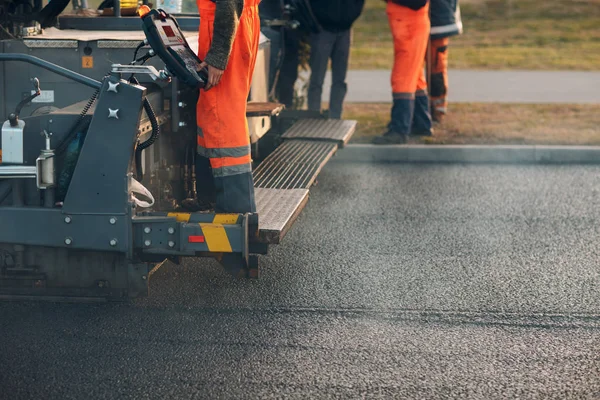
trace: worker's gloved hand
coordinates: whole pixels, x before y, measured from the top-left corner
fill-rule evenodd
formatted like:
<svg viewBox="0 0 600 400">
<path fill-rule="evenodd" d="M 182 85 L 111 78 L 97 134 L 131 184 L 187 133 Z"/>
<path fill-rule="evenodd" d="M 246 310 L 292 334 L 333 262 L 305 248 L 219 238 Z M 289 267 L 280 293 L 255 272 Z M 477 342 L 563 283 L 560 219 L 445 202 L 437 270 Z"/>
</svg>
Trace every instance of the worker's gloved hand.
<svg viewBox="0 0 600 400">
<path fill-rule="evenodd" d="M 208 81 L 204 89 L 204 90 L 208 91 L 219 83 L 223 75 L 224 71 L 207 64 L 206 62 L 202 62 L 200 66 L 200 70 L 206 67 L 208 68 Z"/>
</svg>

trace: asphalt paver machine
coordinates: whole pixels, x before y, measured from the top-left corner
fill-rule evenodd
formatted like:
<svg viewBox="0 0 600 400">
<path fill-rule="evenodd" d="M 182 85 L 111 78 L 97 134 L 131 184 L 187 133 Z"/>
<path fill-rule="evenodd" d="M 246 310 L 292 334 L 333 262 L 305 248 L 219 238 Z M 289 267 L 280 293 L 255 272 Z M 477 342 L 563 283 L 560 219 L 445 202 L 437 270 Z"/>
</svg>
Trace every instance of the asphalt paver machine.
<svg viewBox="0 0 600 400">
<path fill-rule="evenodd" d="M 149 278 L 166 259 L 179 264 L 184 257 L 212 257 L 233 274 L 246 277 L 259 277 L 258 258 L 267 254 L 270 245 L 279 244 L 308 201 L 309 191 L 322 167 L 350 139 L 356 125 L 355 121 L 329 120 L 319 114 L 285 111 L 279 103 L 269 101 L 269 41 L 262 37 L 247 113 L 252 145 L 258 213 L 252 214 L 189 213 L 182 205 L 203 189 L 195 187 L 194 163 L 196 144 L 195 103 L 205 78 L 196 55 L 198 15 L 177 15 L 177 20 L 161 10 L 153 10 L 142 18 L 121 16 L 119 2 L 112 2 L 113 16 L 51 16 L 50 24 L 40 1 L 0 1 L 0 109 L 5 117 L 0 137 L 0 299 L 98 299 L 121 300 L 148 295 Z"/>
</svg>

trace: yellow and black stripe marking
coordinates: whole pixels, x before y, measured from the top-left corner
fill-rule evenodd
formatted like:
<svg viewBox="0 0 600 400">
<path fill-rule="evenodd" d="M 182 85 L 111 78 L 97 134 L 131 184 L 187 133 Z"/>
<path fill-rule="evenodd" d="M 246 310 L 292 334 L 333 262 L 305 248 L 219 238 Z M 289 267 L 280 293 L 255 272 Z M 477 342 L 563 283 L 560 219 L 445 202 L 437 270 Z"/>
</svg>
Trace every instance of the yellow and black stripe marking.
<svg viewBox="0 0 600 400">
<path fill-rule="evenodd" d="M 200 226 L 204 235 L 209 252 L 228 253 L 232 253 L 232 247 L 223 224 L 199 223 Z"/>
<path fill-rule="evenodd" d="M 189 222 L 191 215 L 190 213 L 180 213 L 172 212 L 167 214 L 168 217 L 172 217 L 176 218 L 177 222 L 185 222 L 185 223 Z"/>
<path fill-rule="evenodd" d="M 192 222 L 197 222 L 218 224 L 225 225 L 233 225 L 238 224 L 243 215 L 237 214 L 208 214 L 188 213 L 170 212 L 166 216 L 176 218 L 177 222 L 183 222 L 187 223 Z"/>
<path fill-rule="evenodd" d="M 177 222 L 192 225 L 197 223 L 202 232 L 201 235 L 192 235 L 187 238 L 190 243 L 206 243 L 209 252 L 220 253 L 229 253 L 233 252 L 232 244 L 227 234 L 226 226 L 237 225 L 243 219 L 243 215 L 237 214 L 211 214 L 189 213 L 171 212 L 166 215 L 177 220 Z"/>
</svg>

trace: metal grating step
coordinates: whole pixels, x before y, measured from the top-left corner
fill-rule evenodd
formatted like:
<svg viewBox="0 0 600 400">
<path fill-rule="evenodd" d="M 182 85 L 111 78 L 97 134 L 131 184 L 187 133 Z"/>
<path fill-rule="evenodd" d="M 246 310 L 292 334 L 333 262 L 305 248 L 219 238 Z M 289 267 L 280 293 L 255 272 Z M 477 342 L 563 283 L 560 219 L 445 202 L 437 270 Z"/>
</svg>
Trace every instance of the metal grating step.
<svg viewBox="0 0 600 400">
<path fill-rule="evenodd" d="M 304 119 L 298 121 L 288 130 L 281 137 L 287 139 L 325 140 L 336 142 L 342 146 L 348 143 L 356 129 L 357 121 L 349 120 L 325 119 Z"/>
<path fill-rule="evenodd" d="M 297 189 L 289 190 L 256 188 L 255 192 L 257 208 L 257 212 L 259 216 L 259 242 L 270 244 L 279 244 L 291 227 L 308 201 L 309 195 L 308 189 Z"/>
<path fill-rule="evenodd" d="M 312 185 L 321 170 L 337 150 L 337 144 L 332 142 L 328 142 L 297 140 L 292 140 L 283 143 L 258 166 L 254 173 L 254 178 L 255 186 L 259 188 L 286 189 L 309 189 Z"/>
</svg>

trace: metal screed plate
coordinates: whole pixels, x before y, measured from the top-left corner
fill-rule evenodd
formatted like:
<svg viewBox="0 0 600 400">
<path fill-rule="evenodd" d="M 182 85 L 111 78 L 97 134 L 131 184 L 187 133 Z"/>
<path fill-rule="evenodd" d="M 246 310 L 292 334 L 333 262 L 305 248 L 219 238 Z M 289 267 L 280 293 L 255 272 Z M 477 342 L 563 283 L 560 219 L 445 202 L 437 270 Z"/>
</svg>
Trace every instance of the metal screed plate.
<svg viewBox="0 0 600 400">
<path fill-rule="evenodd" d="M 330 141 L 335 142 L 343 146 L 350 140 L 356 129 L 357 121 L 347 120 L 323 119 L 304 119 L 297 122 L 286 132 L 281 137 L 285 139 L 296 139 L 317 140 Z"/>
<path fill-rule="evenodd" d="M 293 190 L 256 188 L 255 191 L 257 207 L 257 211 L 259 216 L 259 241 L 264 243 L 273 244 L 278 244 L 282 240 L 293 224 L 308 201 L 309 193 L 308 189 L 291 189 Z"/>
<path fill-rule="evenodd" d="M 323 167 L 329 160 L 337 150 L 337 144 L 332 142 L 327 142 L 295 140 L 285 142 L 281 145 L 259 165 L 254 174 L 255 186 L 260 188 L 283 189 L 309 189 L 315 181 L 317 176 Z"/>
</svg>

